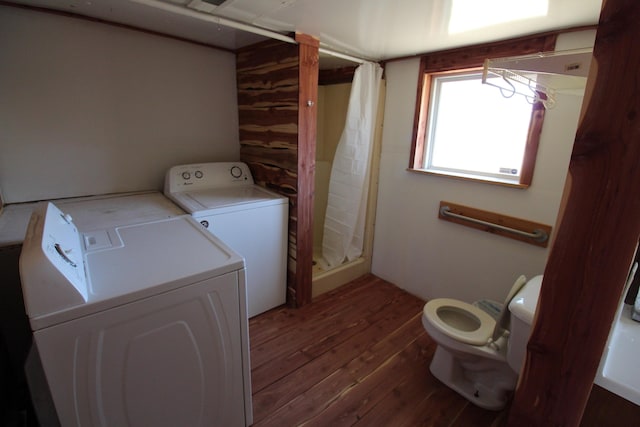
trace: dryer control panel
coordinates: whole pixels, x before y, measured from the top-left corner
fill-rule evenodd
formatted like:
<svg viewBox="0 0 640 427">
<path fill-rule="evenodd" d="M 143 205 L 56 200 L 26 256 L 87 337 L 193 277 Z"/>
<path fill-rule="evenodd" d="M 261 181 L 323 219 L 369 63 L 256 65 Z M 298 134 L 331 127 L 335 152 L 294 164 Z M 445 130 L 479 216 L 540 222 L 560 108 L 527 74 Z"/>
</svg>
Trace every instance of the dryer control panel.
<svg viewBox="0 0 640 427">
<path fill-rule="evenodd" d="M 35 329 L 39 318 L 53 312 L 62 311 L 87 302 L 89 288 L 81 237 L 70 216 L 65 214 L 50 201 L 38 206 L 32 214 L 25 238 L 20 258 L 20 268 L 25 307 L 33 329 Z"/>
<path fill-rule="evenodd" d="M 248 166 L 242 162 L 215 162 L 213 163 L 204 163 L 174 166 L 166 173 L 164 190 L 165 194 L 186 191 L 192 191 L 200 189 L 207 189 L 223 187 L 230 187 L 248 185 L 253 185 L 254 181 Z"/>
</svg>

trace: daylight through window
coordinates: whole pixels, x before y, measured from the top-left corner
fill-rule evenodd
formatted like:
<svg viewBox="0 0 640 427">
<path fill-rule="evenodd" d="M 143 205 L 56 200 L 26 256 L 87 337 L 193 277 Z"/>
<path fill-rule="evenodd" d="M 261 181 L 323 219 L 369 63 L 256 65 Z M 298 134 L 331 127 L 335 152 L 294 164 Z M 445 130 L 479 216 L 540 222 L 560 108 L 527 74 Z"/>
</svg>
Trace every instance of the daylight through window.
<svg viewBox="0 0 640 427">
<path fill-rule="evenodd" d="M 523 97 L 515 97 L 505 98 L 497 88 L 481 84 L 482 73 L 476 72 L 460 74 L 446 74 L 432 77 L 431 104 L 429 111 L 426 154 L 424 162 L 426 170 L 476 175 L 519 183 L 532 109 L 532 105 Z"/>
<path fill-rule="evenodd" d="M 482 84 L 482 72 L 477 69 L 425 74 L 422 93 L 424 98 L 421 103 L 418 120 L 412 170 L 428 173 L 489 182 L 519 187 L 527 187 L 531 181 L 544 109 L 540 103 L 532 104 L 530 99 L 501 92 L 499 88 Z"/>
</svg>

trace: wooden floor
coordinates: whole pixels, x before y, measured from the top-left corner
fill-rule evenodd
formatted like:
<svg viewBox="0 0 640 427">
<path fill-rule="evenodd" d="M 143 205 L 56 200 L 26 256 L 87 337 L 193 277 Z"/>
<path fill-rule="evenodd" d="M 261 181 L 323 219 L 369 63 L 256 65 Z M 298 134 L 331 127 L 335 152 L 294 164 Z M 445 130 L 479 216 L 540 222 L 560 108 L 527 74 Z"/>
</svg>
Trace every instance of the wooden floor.
<svg viewBox="0 0 640 427">
<path fill-rule="evenodd" d="M 368 275 L 315 299 L 313 303 L 298 309 L 279 308 L 250 319 L 250 330 L 254 420 L 254 426 L 466 426 L 498 426 L 503 424 L 508 413 L 481 410 L 443 385 L 431 375 L 428 368 L 436 346 L 424 330 L 421 323 L 423 301 L 372 275 Z"/>
<path fill-rule="evenodd" d="M 317 298 L 312 303 L 299 309 L 278 308 L 251 319 L 250 324 L 254 425 L 286 427 L 303 425 L 310 426 L 455 426 L 463 427 L 505 426 L 508 408 L 500 412 L 481 410 L 443 385 L 430 374 L 428 367 L 436 346 L 424 331 L 420 319 L 423 301 L 372 275 L 368 275 Z M 639 425 L 640 407 L 598 386 L 594 385 L 580 427 L 610 427 Z"/>
</svg>

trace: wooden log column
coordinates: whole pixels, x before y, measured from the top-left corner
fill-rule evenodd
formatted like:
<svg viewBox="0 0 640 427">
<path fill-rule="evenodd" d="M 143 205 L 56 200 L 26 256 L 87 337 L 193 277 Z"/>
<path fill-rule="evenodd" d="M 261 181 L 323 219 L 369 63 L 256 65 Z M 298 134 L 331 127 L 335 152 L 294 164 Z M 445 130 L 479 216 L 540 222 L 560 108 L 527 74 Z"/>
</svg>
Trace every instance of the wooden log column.
<svg viewBox="0 0 640 427">
<path fill-rule="evenodd" d="M 313 231 L 314 186 L 317 126 L 317 107 L 319 64 L 319 41 L 307 35 L 296 34 L 296 40 L 299 44 L 299 93 L 298 116 L 298 160 L 297 164 L 298 182 L 298 199 L 296 245 L 297 249 L 296 264 L 296 279 L 295 288 L 289 287 L 290 299 L 298 306 L 311 302 L 312 294 Z"/>
<path fill-rule="evenodd" d="M 545 271 L 535 324 L 528 346 L 528 351 L 509 416 L 509 426 L 575 426 L 579 425 L 621 295 L 640 232 L 640 42 L 640 3 L 636 0 L 604 0 L 594 51 L 594 60 L 569 168 L 569 179 L 565 194 L 566 202 L 553 248 Z"/>
</svg>

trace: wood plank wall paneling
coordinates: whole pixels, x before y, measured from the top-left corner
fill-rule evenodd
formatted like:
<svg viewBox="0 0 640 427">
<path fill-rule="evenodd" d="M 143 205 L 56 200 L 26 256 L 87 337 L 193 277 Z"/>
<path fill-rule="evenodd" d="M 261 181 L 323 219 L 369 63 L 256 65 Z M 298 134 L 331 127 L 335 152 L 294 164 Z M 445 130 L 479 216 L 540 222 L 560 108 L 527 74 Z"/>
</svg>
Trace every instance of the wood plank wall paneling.
<svg viewBox="0 0 640 427">
<path fill-rule="evenodd" d="M 287 287 L 295 286 L 296 279 L 295 268 L 296 250 L 298 173 L 297 169 L 298 155 L 298 117 L 299 61 L 298 46 L 275 40 L 270 40 L 239 50 L 237 54 L 237 79 L 239 122 L 240 160 L 247 163 L 257 184 L 270 189 L 289 198 L 288 268 Z"/>
<path fill-rule="evenodd" d="M 306 35 L 296 35 L 299 46 L 274 40 L 262 42 L 240 50 L 237 55 L 237 74 L 240 152 L 240 159 L 248 164 L 257 184 L 289 197 L 288 269 L 287 276 L 287 301 L 289 305 L 299 306 L 311 301 L 313 187 L 315 167 L 316 110 L 318 77 L 318 41 Z M 312 101 L 313 105 L 309 108 L 306 101 Z"/>
<path fill-rule="evenodd" d="M 354 74 L 357 67 L 353 66 L 354 67 L 344 67 L 336 69 L 332 69 L 322 70 L 319 71 L 319 85 L 329 85 L 347 83 L 352 83 Z"/>
<path fill-rule="evenodd" d="M 237 74 L 239 125 L 239 133 L 241 148 L 241 159 L 249 164 L 256 182 L 288 196 L 296 193 L 298 116 L 298 47 L 294 45 L 278 41 L 267 41 L 239 51 L 237 57 Z"/>
</svg>

